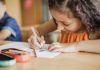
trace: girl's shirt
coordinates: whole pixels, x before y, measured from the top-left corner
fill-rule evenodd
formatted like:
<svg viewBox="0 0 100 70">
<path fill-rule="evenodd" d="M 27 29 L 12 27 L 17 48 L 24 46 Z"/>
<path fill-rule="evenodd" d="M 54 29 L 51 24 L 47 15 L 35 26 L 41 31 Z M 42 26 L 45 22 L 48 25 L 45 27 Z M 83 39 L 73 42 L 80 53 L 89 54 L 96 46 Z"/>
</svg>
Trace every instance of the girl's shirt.
<svg viewBox="0 0 100 70">
<path fill-rule="evenodd" d="M 7 29 L 11 31 L 11 35 L 5 40 L 12 41 L 21 41 L 21 32 L 19 27 L 15 19 L 11 17 L 5 12 L 5 13 L 2 19 L 0 19 L 0 31 L 4 29 Z"/>
<path fill-rule="evenodd" d="M 59 42 L 62 43 L 67 43 L 78 42 L 84 40 L 89 40 L 89 37 L 87 32 L 79 33 L 68 32 L 62 31 L 60 35 Z"/>
</svg>

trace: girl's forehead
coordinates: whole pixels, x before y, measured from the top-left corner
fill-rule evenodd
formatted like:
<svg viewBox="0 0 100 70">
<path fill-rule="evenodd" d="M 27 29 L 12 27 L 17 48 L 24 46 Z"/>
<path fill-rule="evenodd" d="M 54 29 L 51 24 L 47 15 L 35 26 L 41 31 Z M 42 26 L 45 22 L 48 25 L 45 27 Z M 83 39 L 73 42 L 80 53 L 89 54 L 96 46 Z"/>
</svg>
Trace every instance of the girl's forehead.
<svg viewBox="0 0 100 70">
<path fill-rule="evenodd" d="M 57 20 L 60 20 L 65 19 L 63 18 L 67 16 L 65 14 L 60 12 L 56 10 L 52 10 L 51 13 L 53 17 Z"/>
<path fill-rule="evenodd" d="M 72 11 L 68 8 L 55 8 L 50 10 L 56 11 L 60 12 L 58 13 L 66 14 Z"/>
<path fill-rule="evenodd" d="M 51 13 L 54 18 L 58 17 L 59 18 L 68 18 L 69 16 L 73 17 L 73 14 L 70 9 L 66 9 L 65 11 L 61 11 L 57 10 L 53 9 L 55 10 L 51 10 Z"/>
</svg>

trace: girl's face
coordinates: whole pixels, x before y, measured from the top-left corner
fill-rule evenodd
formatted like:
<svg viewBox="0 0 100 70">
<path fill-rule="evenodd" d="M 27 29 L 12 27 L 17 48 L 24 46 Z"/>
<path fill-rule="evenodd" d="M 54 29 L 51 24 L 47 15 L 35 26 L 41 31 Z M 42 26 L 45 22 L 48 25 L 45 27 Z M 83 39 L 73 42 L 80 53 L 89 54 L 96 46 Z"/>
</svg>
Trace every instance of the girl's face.
<svg viewBox="0 0 100 70">
<path fill-rule="evenodd" d="M 81 24 L 80 20 L 74 17 L 72 13 L 69 9 L 65 12 L 61 12 L 53 9 L 52 11 L 51 9 L 51 13 L 53 17 L 56 21 L 56 22 L 58 25 L 58 30 L 64 30 L 65 32 L 65 30 L 73 32 L 75 32 L 79 30 L 80 30 L 81 26 Z"/>
</svg>

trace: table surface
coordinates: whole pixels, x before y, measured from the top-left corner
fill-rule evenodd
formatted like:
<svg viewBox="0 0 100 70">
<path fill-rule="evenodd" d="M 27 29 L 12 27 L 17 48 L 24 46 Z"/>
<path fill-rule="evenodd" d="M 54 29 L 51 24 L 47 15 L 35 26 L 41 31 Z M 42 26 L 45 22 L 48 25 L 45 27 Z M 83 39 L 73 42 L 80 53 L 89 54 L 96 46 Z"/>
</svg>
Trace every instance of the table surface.
<svg viewBox="0 0 100 70">
<path fill-rule="evenodd" d="M 15 65 L 8 67 L 0 67 L 0 70 L 100 70 L 100 54 L 87 53 L 83 52 L 85 53 L 82 52 L 78 52 L 80 53 L 63 53 L 56 57 L 52 59 L 42 58 L 36 58 L 34 57 L 31 61 L 24 63 L 16 63 Z"/>
</svg>

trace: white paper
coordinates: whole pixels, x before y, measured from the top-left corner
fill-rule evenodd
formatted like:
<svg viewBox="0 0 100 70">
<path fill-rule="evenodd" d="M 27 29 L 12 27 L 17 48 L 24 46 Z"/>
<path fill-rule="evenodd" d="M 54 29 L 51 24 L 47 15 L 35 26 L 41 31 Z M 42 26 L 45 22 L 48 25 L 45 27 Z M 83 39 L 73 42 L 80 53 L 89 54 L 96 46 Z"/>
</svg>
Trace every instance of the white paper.
<svg viewBox="0 0 100 70">
<path fill-rule="evenodd" d="M 45 44 L 43 48 L 41 49 L 39 49 L 35 50 L 37 55 L 37 57 L 48 58 L 53 58 L 60 54 L 60 52 L 51 52 L 47 50 L 49 46 L 48 44 Z"/>
<path fill-rule="evenodd" d="M 53 58 L 60 54 L 59 52 L 50 52 L 46 50 L 44 51 L 45 50 L 41 51 L 42 50 L 36 50 L 37 57 L 48 58 Z"/>
<path fill-rule="evenodd" d="M 18 49 L 23 50 L 30 53 L 32 56 L 33 54 L 33 50 L 29 47 L 28 43 L 22 42 L 13 42 L 0 46 L 0 50 L 5 49 L 11 48 L 15 48 Z M 47 43 L 44 47 L 44 49 L 37 49 L 35 50 L 37 57 L 44 58 L 53 58 L 60 54 L 59 52 L 50 52 L 47 50 L 48 46 Z"/>
</svg>

